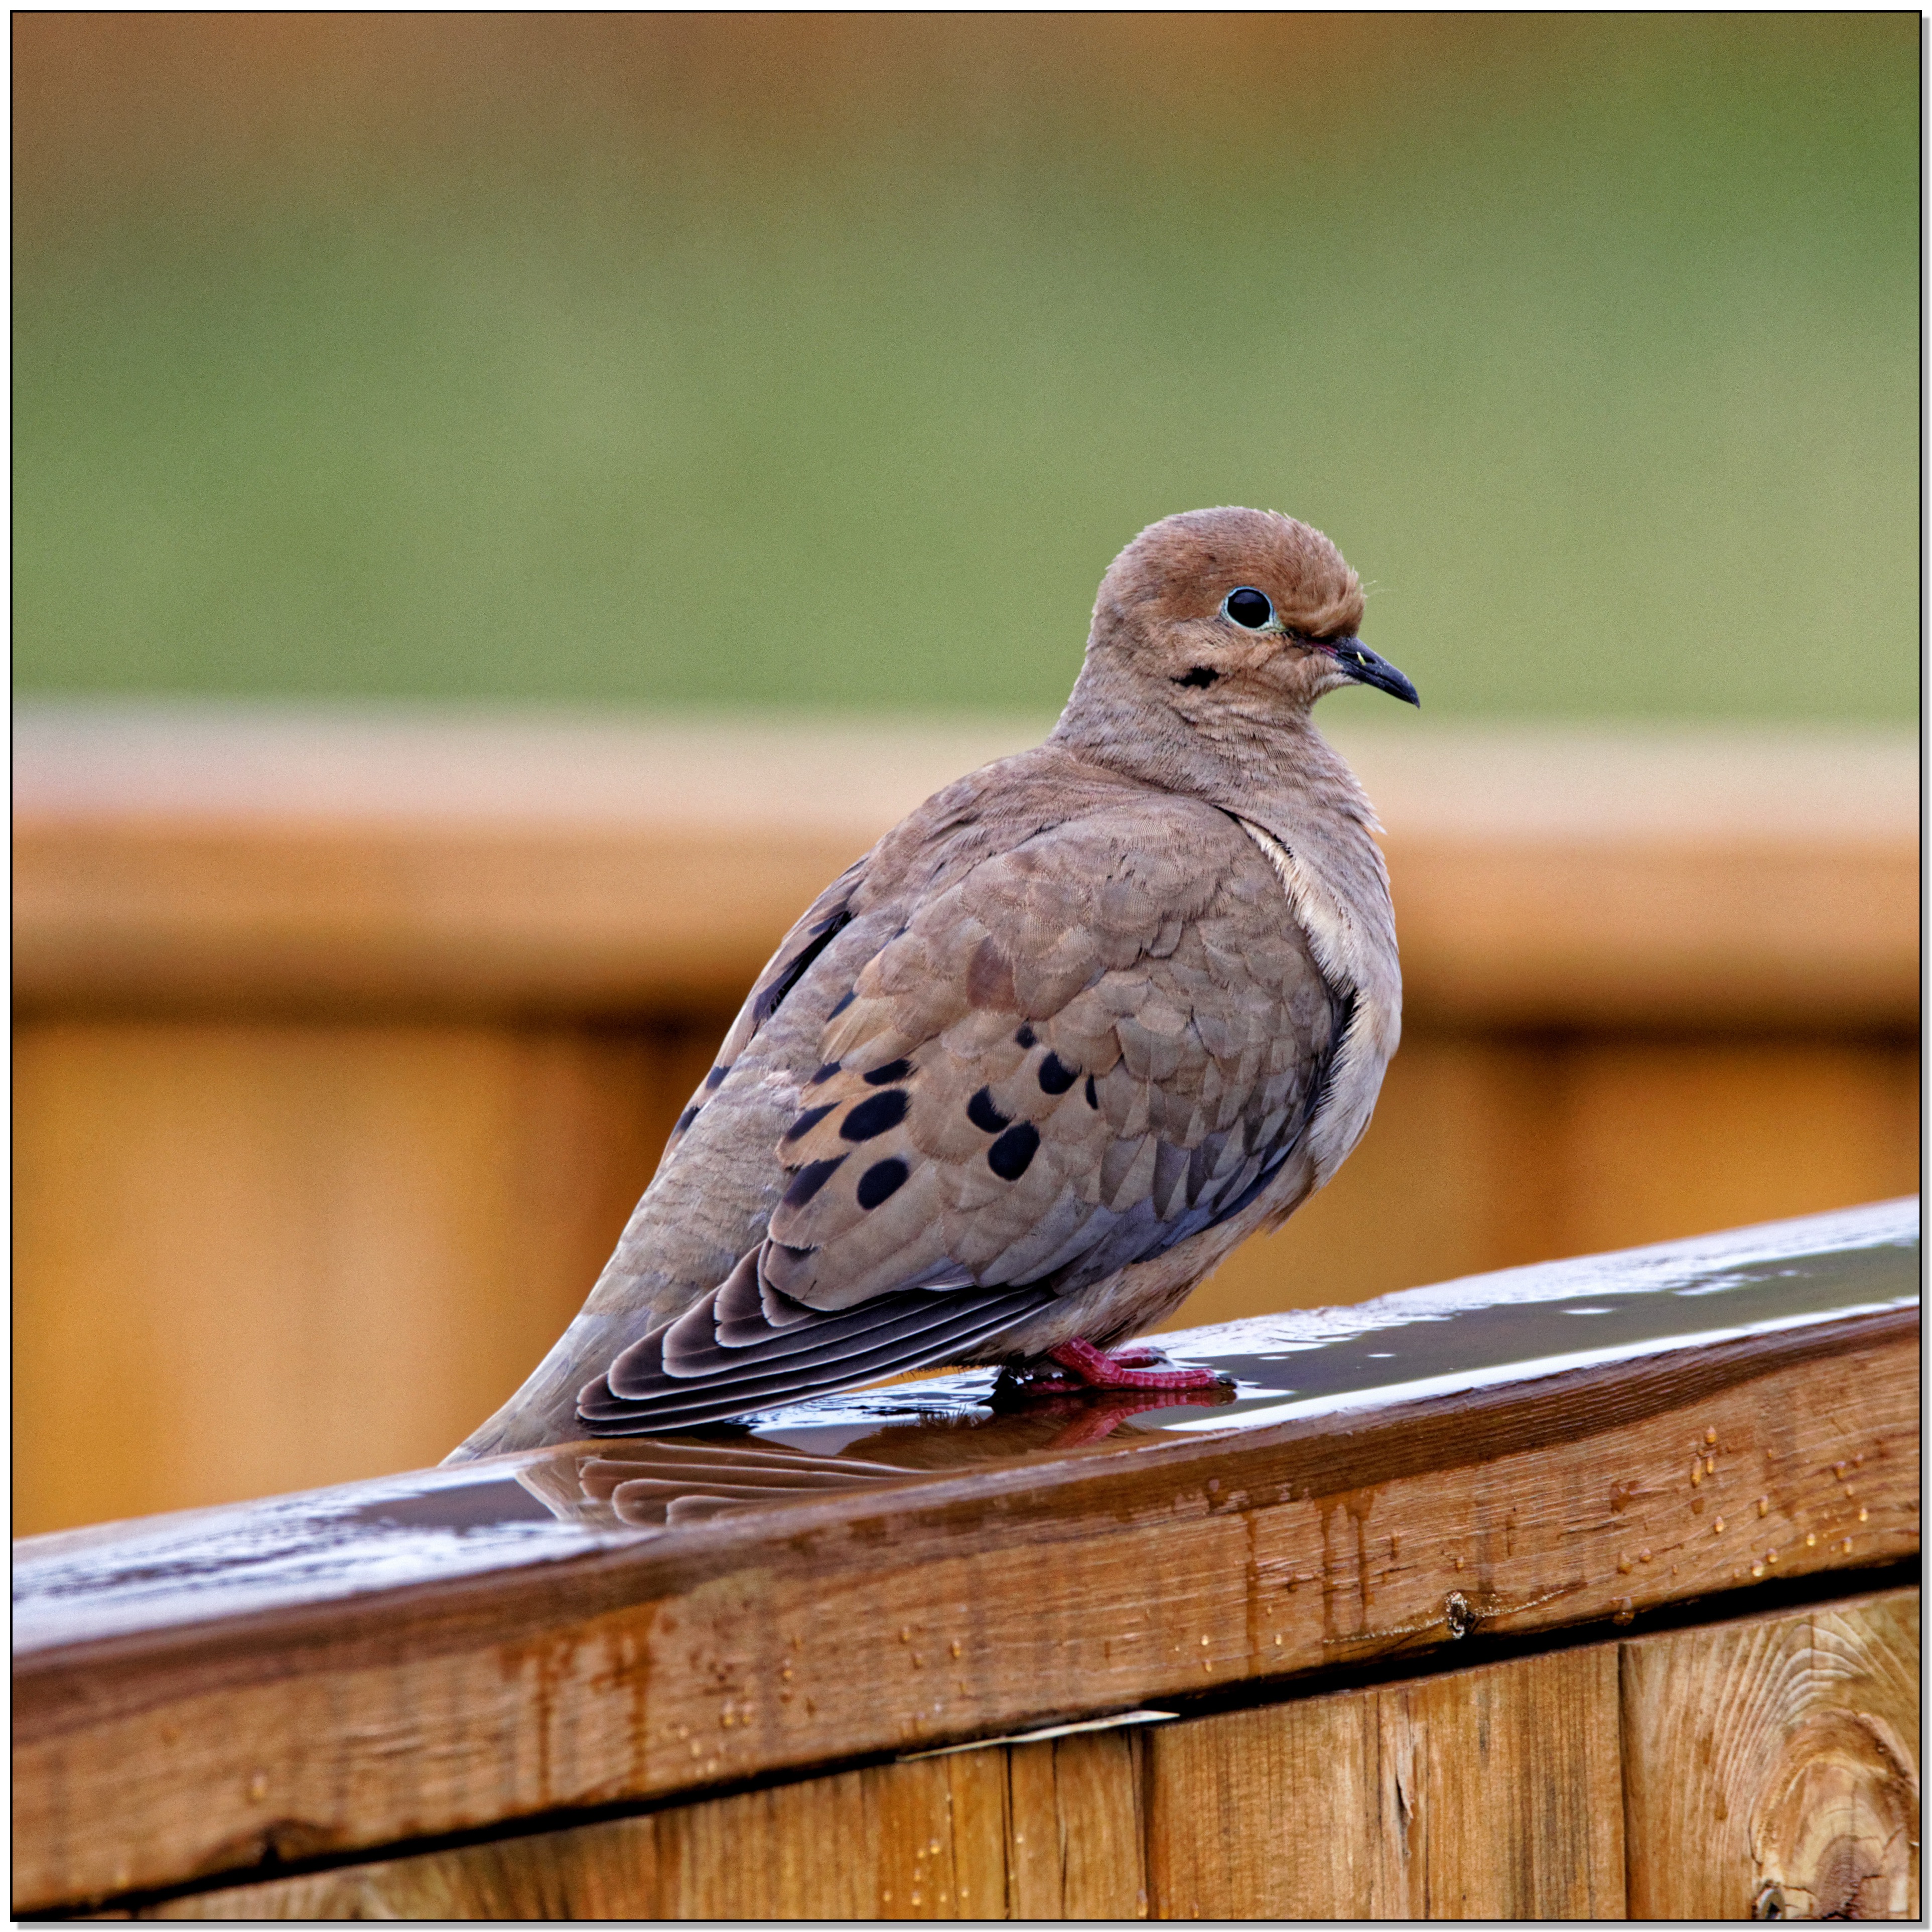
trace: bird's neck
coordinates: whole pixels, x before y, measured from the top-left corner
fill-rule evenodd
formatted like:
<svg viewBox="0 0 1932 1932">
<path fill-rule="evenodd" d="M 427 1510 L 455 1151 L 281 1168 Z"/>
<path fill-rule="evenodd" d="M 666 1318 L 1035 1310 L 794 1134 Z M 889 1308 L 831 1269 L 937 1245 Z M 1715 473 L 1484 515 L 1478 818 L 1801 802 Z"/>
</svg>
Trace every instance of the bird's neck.
<svg viewBox="0 0 1932 1932">
<path fill-rule="evenodd" d="M 1165 790 L 1195 796 L 1252 822 L 1290 844 L 1317 825 L 1344 838 L 1358 832 L 1364 838 L 1376 823 L 1367 799 L 1345 760 L 1315 727 L 1306 709 L 1270 706 L 1263 711 L 1228 704 L 1204 722 L 1184 719 L 1164 703 L 1148 703 L 1144 694 L 1111 688 L 1112 680 L 1089 675 L 1090 664 L 1083 672 L 1048 742 L 1083 760 Z"/>
</svg>

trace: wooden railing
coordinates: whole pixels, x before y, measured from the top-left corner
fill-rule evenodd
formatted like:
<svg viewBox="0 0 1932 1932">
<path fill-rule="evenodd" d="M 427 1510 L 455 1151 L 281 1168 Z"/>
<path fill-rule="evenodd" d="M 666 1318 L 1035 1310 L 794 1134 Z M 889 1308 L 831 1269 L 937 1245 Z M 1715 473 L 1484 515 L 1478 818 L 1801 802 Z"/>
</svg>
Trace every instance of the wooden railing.
<svg viewBox="0 0 1932 1932">
<path fill-rule="evenodd" d="M 928 789 L 1038 735 L 1038 724 L 664 725 L 148 710 L 22 712 L 16 767 L 15 1354 L 16 1520 L 32 1529 L 284 1490 L 435 1460 L 513 1390 L 578 1307 L 764 952 L 818 887 Z M 1335 1184 L 1278 1234 L 1241 1249 L 1189 1304 L 1191 1322 L 1363 1298 L 1426 1280 L 1867 1200 L 1916 1184 L 1917 754 L 1909 735 L 1436 730 L 1408 723 L 1345 740 L 1386 822 L 1408 992 L 1404 1036 L 1371 1132 Z M 72 1425 L 80 1365 L 88 1392 L 85 1438 Z"/>
<path fill-rule="evenodd" d="M 252 1504 L 32 1539 L 15 1546 L 15 1910 L 186 1916 L 1887 1916 L 1917 1912 L 1918 1216 L 1910 1201 L 1176 1335 L 1175 1352 L 1235 1376 L 1231 1394 L 1002 1401 L 987 1373 L 934 1378 L 821 1401 L 694 1437 L 592 1442 Z"/>
</svg>

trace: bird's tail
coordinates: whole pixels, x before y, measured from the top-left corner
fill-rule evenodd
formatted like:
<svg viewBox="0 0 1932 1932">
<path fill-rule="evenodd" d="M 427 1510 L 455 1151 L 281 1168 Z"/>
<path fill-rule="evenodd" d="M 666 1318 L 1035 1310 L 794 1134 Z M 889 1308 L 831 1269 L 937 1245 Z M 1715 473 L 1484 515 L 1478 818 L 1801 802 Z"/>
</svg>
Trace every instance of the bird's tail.
<svg viewBox="0 0 1932 1932">
<path fill-rule="evenodd" d="M 637 1316 L 586 1309 L 580 1313 L 513 1396 L 442 1460 L 446 1466 L 500 1453 L 544 1447 L 589 1436 L 590 1432 L 576 1419 L 578 1396 L 594 1364 L 608 1364 L 638 1336 Z"/>
<path fill-rule="evenodd" d="M 947 1363 L 978 1360 L 1003 1336 L 1053 1304 L 1052 1292 L 1035 1286 L 981 1289 L 950 1262 L 936 1267 L 928 1280 L 844 1308 L 822 1310 L 792 1299 L 763 1278 L 770 1242 L 745 1255 L 724 1283 L 676 1318 L 652 1329 L 610 1360 L 605 1372 L 582 1389 L 576 1412 L 585 1433 L 603 1436 L 681 1431 Z"/>
</svg>

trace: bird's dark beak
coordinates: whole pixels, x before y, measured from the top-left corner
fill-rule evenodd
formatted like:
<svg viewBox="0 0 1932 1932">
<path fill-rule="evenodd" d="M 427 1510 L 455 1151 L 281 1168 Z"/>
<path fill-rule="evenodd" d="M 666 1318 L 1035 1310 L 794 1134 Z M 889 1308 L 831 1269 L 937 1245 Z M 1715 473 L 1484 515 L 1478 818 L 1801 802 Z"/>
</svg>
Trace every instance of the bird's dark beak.
<svg viewBox="0 0 1932 1932">
<path fill-rule="evenodd" d="M 1378 688 L 1419 708 L 1419 695 L 1410 680 L 1390 663 L 1352 636 L 1337 639 L 1318 640 L 1317 647 L 1334 658 L 1340 670 L 1352 680 Z"/>
</svg>

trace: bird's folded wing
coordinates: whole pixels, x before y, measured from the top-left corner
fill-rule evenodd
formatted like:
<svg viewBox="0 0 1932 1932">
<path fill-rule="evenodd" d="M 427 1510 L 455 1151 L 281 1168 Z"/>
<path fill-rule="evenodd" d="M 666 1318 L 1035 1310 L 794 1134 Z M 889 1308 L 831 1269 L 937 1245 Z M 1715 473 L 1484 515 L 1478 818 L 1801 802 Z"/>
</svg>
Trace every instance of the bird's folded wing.
<svg viewBox="0 0 1932 1932">
<path fill-rule="evenodd" d="M 658 1327 L 619 1355 L 606 1375 L 583 1390 L 578 1415 L 597 1433 L 650 1432 L 697 1426 L 782 1402 L 796 1401 L 929 1364 L 968 1351 L 1052 1301 L 1047 1291 L 1018 1288 L 983 1294 L 937 1288 L 902 1290 L 831 1316 L 791 1304 L 759 1281 L 759 1250 L 748 1254 L 726 1283 L 673 1322 Z"/>
<path fill-rule="evenodd" d="M 1347 994 L 1324 982 L 1274 872 L 1230 818 L 1194 800 L 1156 795 L 1112 805 L 1021 837 L 915 902 L 832 1006 L 797 1112 L 776 1150 L 784 1185 L 766 1240 L 718 1289 L 636 1343 L 584 1394 L 579 1414 L 596 1427 L 675 1427 L 968 1354 L 1042 1308 L 1238 1213 L 1276 1172 L 1312 1114 L 1347 1018 Z"/>
<path fill-rule="evenodd" d="M 666 1159 L 677 1146 L 707 1101 L 727 1078 L 734 1064 L 763 1026 L 851 920 L 851 898 L 863 880 L 871 854 L 856 862 L 824 890 L 790 929 L 759 974 L 714 1058 L 714 1063 L 675 1123 L 663 1153 Z"/>
<path fill-rule="evenodd" d="M 832 1311 L 953 1270 L 980 1289 L 1039 1283 L 1064 1294 L 1165 1249 L 1236 1210 L 1280 1165 L 1310 1116 L 1346 1019 L 1346 995 L 1325 983 L 1275 873 L 1232 819 L 1196 802 L 1155 796 L 1054 826 L 979 864 L 923 904 L 857 973 L 849 1003 L 832 1013 L 799 1112 L 780 1142 L 786 1190 L 771 1219 L 764 1277 L 796 1302 Z"/>
</svg>

